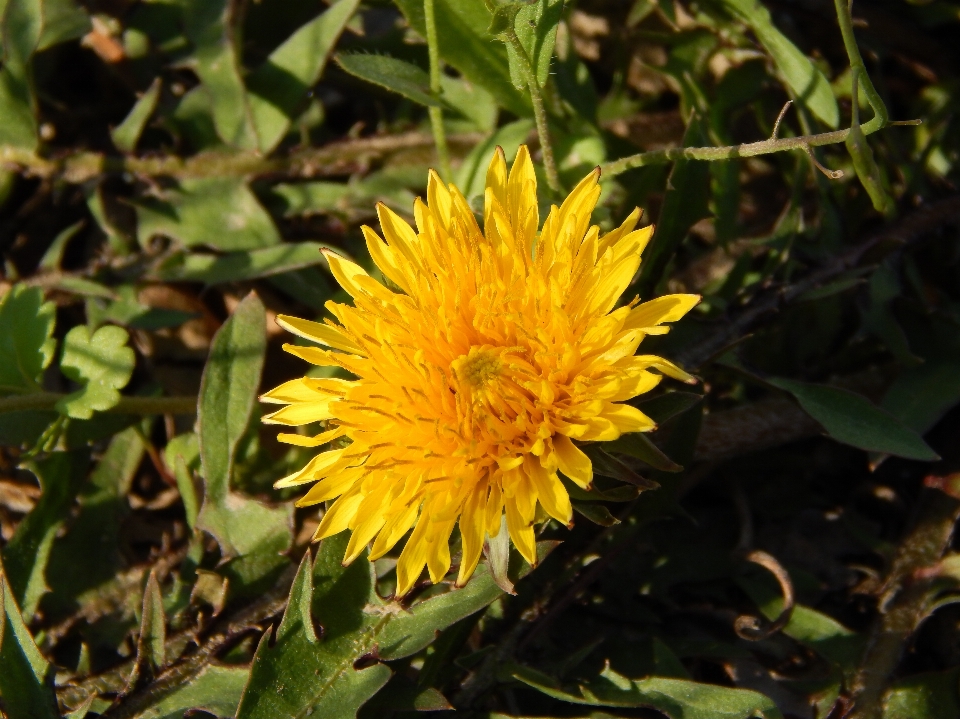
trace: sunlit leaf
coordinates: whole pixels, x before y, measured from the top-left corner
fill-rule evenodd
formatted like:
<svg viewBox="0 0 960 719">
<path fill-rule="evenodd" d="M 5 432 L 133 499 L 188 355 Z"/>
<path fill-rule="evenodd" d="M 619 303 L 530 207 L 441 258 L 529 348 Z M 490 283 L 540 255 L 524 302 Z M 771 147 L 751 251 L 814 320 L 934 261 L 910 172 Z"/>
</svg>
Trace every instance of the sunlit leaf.
<svg viewBox="0 0 960 719">
<path fill-rule="evenodd" d="M 95 411 L 103 411 L 114 407 L 120 400 L 119 390 L 126 386 L 132 374 L 135 362 L 135 354 L 127 344 L 129 337 L 126 331 L 118 327 L 110 325 L 99 328 L 93 333 L 85 326 L 74 327 L 65 336 L 60 368 L 64 375 L 74 382 L 82 385 L 81 389 L 59 400 L 57 404 L 58 411 L 72 418 L 89 419 Z"/>
</svg>

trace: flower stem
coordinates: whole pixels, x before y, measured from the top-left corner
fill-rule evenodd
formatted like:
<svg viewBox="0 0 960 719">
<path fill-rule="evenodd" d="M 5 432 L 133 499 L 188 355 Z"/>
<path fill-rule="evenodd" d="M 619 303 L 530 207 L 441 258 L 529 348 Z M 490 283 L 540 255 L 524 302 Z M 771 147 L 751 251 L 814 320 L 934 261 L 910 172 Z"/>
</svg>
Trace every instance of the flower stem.
<svg viewBox="0 0 960 719">
<path fill-rule="evenodd" d="M 439 51 L 435 15 L 434 0 L 424 0 L 424 10 L 429 61 L 430 91 L 435 96 L 439 96 L 441 92 L 441 79 Z M 449 182 L 452 178 L 450 163 L 450 157 L 443 123 L 442 108 L 431 106 L 428 110 L 432 130 L 440 165 L 440 172 L 444 179 Z"/>
<path fill-rule="evenodd" d="M 111 413 L 141 415 L 176 414 L 195 414 L 197 406 L 197 396 L 151 397 L 123 396 L 117 405 L 105 411 Z M 40 392 L 0 398 L 0 413 L 33 410 L 52 410 L 58 401 L 66 395 L 58 393 Z"/>
<path fill-rule="evenodd" d="M 514 29 L 510 27 L 502 33 L 501 37 L 512 47 L 517 57 L 519 67 L 530 92 L 538 134 L 540 142 L 548 185 L 555 194 L 559 194 L 563 191 L 560 182 L 548 126 L 547 117 L 541 90 L 529 58 Z"/>
<path fill-rule="evenodd" d="M 850 133 L 850 128 L 845 129 L 791 138 L 773 138 L 752 143 L 719 147 L 679 147 L 641 153 L 616 160 L 601 166 L 603 175 L 609 177 L 639 167 L 669 163 L 679 159 L 713 161 L 751 157 L 792 150 L 806 150 L 811 147 L 844 143 Z M 897 125 L 920 125 L 920 120 L 888 122 L 881 126 L 875 117 L 860 127 L 864 135 L 872 134 L 886 126 Z"/>
<path fill-rule="evenodd" d="M 834 0 L 839 26 L 852 72 L 860 71 L 861 86 L 875 114 L 871 121 L 862 127 L 864 134 L 870 134 L 868 127 L 874 126 L 877 130 L 889 124 L 889 116 L 886 107 L 868 75 L 855 38 L 851 10 L 852 0 Z M 856 105 L 858 99 L 855 95 L 851 101 Z"/>
</svg>

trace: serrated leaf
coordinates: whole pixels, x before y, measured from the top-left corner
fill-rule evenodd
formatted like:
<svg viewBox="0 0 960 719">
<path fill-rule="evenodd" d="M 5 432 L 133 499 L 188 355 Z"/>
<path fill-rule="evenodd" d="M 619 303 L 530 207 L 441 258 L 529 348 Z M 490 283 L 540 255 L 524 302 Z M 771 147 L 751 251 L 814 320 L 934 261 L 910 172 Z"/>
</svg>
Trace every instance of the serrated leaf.
<svg viewBox="0 0 960 719">
<path fill-rule="evenodd" d="M 238 306 L 214 337 L 201 381 L 198 411 L 199 438 L 205 490 L 203 502 L 196 525 L 217 537 L 225 556 L 246 555 L 259 550 L 274 557 L 289 546 L 292 512 L 289 505 L 273 508 L 230 491 L 230 485 L 237 447 L 249 424 L 260 381 L 266 345 L 265 310 L 258 297 L 251 292 Z"/>
<path fill-rule="evenodd" d="M 120 151 L 126 153 L 134 152 L 140 137 L 146 125 L 156 108 L 159 99 L 162 86 L 162 79 L 157 76 L 146 91 L 137 100 L 125 119 L 110 132 L 114 146 Z"/>
<path fill-rule="evenodd" d="M 0 694 L 8 711 L 16 706 L 17 715 L 37 719 L 56 719 L 59 715 L 53 689 L 53 674 L 51 666 L 40 652 L 22 618 L 2 565 L 0 565 L 0 605 L 3 609 L 2 629 L 0 629 Z"/>
<path fill-rule="evenodd" d="M 16 283 L 0 300 L 0 395 L 15 389 L 39 390 L 39 381 L 44 370 L 49 364 L 55 352 L 56 342 L 52 337 L 55 323 L 55 305 L 50 302 L 44 302 L 42 290 L 38 287 L 29 287 Z"/>
<path fill-rule="evenodd" d="M 471 82 L 483 87 L 493 94 L 502 107 L 521 117 L 532 115 L 532 107 L 526 95 L 518 91 L 512 84 L 505 47 L 488 33 L 492 17 L 483 0 L 435 0 L 435 16 L 440 56 Z M 426 30 L 422 0 L 396 0 L 397 5 L 415 31 L 425 38 Z"/>
<path fill-rule="evenodd" d="M 773 59 L 785 82 L 798 101 L 806 105 L 819 119 L 833 129 L 839 126 L 839 109 L 828 80 L 813 64 L 774 24 L 767 8 L 758 0 L 722 0 L 723 5 L 737 18 L 753 30 L 757 38 Z"/>
<path fill-rule="evenodd" d="M 429 76 L 425 70 L 411 63 L 388 56 L 354 53 L 346 53 L 336 56 L 337 63 L 347 73 L 398 94 L 416 103 L 430 107 L 443 107 L 443 101 L 431 92 Z"/>
<path fill-rule="evenodd" d="M 536 2 L 522 5 L 514 20 L 513 26 L 518 38 L 526 53 L 535 75 L 538 85 L 544 88 L 548 78 L 555 44 L 558 25 L 562 15 L 564 6 L 563 0 L 536 0 Z M 520 89 L 524 87 L 523 75 L 518 68 L 518 60 L 512 47 L 507 44 L 507 49 L 511 76 L 514 86 Z"/>
<path fill-rule="evenodd" d="M 173 282 L 178 281 L 201 282 L 210 285 L 247 280 L 275 275 L 326 263 L 320 250 L 330 246 L 320 243 L 300 242 L 283 244 L 263 249 L 217 255 L 195 252 L 178 254 L 168 258 L 154 271 L 154 276 L 161 281 Z"/>
<path fill-rule="evenodd" d="M 682 679 L 659 677 L 652 677 L 636 680 L 629 679 L 608 668 L 588 684 L 565 690 L 552 683 L 550 678 L 526 667 L 514 667 L 511 672 L 514 678 L 546 695 L 569 703 L 592 706 L 633 708 L 640 707 L 656 709 L 672 719 L 751 719 L 758 716 L 764 719 L 782 719 L 782 715 L 772 700 L 760 693 L 744 689 L 723 687 Z"/>
<path fill-rule="evenodd" d="M 271 54 L 266 61 L 247 77 L 248 100 L 259 139 L 260 150 L 266 153 L 272 151 L 283 138 L 310 88 L 317 82 L 339 36 L 359 5 L 359 0 L 339 0 L 323 13 L 298 29 Z"/>
<path fill-rule="evenodd" d="M 844 389 L 778 378 L 767 380 L 772 385 L 791 393 L 809 415 L 822 425 L 829 436 L 839 442 L 868 451 L 877 452 L 923 461 L 934 461 L 939 458 L 920 435 L 889 413 L 873 404 L 863 396 Z"/>
<path fill-rule="evenodd" d="M 269 632 L 262 639 L 255 655 L 252 672 L 237 714 L 238 719 L 316 716 L 349 717 L 391 678 L 391 670 L 377 660 L 401 659 L 422 649 L 434 640 L 437 632 L 487 606 L 502 593 L 483 566 L 465 588 L 434 596 L 405 610 L 396 603 L 386 603 L 376 595 L 372 566 L 363 555 L 347 568 L 340 564 L 349 538 L 345 532 L 323 540 L 312 570 L 313 595 L 310 604 L 310 617 L 320 641 L 315 644 L 310 637 L 303 603 L 309 584 L 303 573 L 310 571 L 309 557 L 304 559 L 275 642 L 271 647 Z"/>
<path fill-rule="evenodd" d="M 69 514 L 74 499 L 86 475 L 89 462 L 89 453 L 86 449 L 72 452 L 59 452 L 28 464 L 29 469 L 38 477 L 42 493 L 36 505 L 19 524 L 14 535 L 3 549 L 3 558 L 9 585 L 22 612 L 29 620 L 33 618 L 41 598 L 48 590 L 46 575 L 47 564 L 56 534 Z"/>
<path fill-rule="evenodd" d="M 242 178 L 205 178 L 184 180 L 179 187 L 166 193 L 163 200 L 152 198 L 139 200 L 136 206 L 138 222 L 138 238 L 141 245 L 146 246 L 152 236 L 163 235 L 176 239 L 186 247 L 205 245 L 224 251 L 252 250 L 280 244 L 281 238 L 272 220 Z"/>
<path fill-rule="evenodd" d="M 135 354 L 127 344 L 129 337 L 126 330 L 112 325 L 102 327 L 91 335 L 88 326 L 78 326 L 71 329 L 65 337 L 60 365 L 61 372 L 69 379 L 84 386 L 79 390 L 57 401 L 56 409 L 61 413 L 76 419 L 90 419 L 95 411 L 102 411 L 115 407 L 120 400 L 119 390 L 129 382 L 135 363 Z"/>
</svg>

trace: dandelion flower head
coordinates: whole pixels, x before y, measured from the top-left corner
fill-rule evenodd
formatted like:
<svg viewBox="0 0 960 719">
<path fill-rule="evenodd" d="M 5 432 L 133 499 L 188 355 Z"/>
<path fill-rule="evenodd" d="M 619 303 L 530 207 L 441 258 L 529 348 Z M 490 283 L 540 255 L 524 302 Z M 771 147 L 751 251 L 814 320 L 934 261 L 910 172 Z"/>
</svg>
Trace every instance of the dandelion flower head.
<svg viewBox="0 0 960 719">
<path fill-rule="evenodd" d="M 333 274 L 354 304 L 326 303 L 335 321 L 314 322 L 287 316 L 277 319 L 284 328 L 318 346 L 284 345 L 285 350 L 315 365 L 341 367 L 356 379 L 306 377 L 290 381 L 262 396 L 263 401 L 286 405 L 263 420 L 293 427 L 321 421 L 327 430 L 315 437 L 281 433 L 280 440 L 312 448 L 338 440 L 299 471 L 277 482 L 277 488 L 314 483 L 297 506 L 330 502 L 313 539 L 352 531 L 343 562 L 350 563 L 372 542 L 370 560 L 383 556 L 412 529 L 397 563 L 397 596 L 409 593 L 426 564 L 432 582 L 439 582 L 451 568 L 450 536 L 458 524 L 462 548 L 457 585 L 462 587 L 477 567 L 485 537 L 499 534 L 503 515 L 510 540 L 531 565 L 536 563 L 534 524 L 538 506 L 564 526 L 572 523 L 572 505 L 558 472 L 582 488 L 591 487 L 592 463 L 577 443 L 614 440 L 623 433 L 651 431 L 656 423 L 625 401 L 654 388 L 665 375 L 689 382 L 692 377 L 662 357 L 635 354 L 644 336 L 667 332 L 666 322 L 678 320 L 698 302 L 697 295 L 671 295 L 614 308 L 638 269 L 653 227 L 635 229 L 641 213 L 636 209 L 619 228 L 603 235 L 589 223 L 600 193 L 598 168 L 582 180 L 559 207 L 553 206 L 540 229 L 534 168 L 527 147 L 521 147 L 510 170 L 499 147 L 487 171 L 482 230 L 461 191 L 429 173 L 426 202 L 414 202 L 415 230 L 383 204 L 377 207 L 384 240 L 368 227 L 362 227 L 370 255 L 389 284 L 378 282 L 358 265 L 334 253 L 325 253 Z"/>
</svg>

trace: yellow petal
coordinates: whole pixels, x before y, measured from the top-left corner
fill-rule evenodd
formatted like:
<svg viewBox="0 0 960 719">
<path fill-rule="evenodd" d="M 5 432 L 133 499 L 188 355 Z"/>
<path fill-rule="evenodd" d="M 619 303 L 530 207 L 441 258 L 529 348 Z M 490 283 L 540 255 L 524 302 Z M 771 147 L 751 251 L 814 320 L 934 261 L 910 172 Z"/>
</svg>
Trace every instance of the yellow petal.
<svg viewBox="0 0 960 719">
<path fill-rule="evenodd" d="M 634 432 L 647 432 L 656 429 L 656 423 L 650 418 L 634 407 L 624 404 L 616 404 L 610 403 L 601 416 L 611 421 L 621 433 Z"/>
<path fill-rule="evenodd" d="M 531 566 L 536 566 L 537 561 L 535 535 L 532 522 L 525 522 L 522 517 L 513 498 L 507 498 L 505 503 L 507 527 L 510 537 L 518 551 Z"/>
<path fill-rule="evenodd" d="M 651 328 L 666 322 L 673 322 L 680 319 L 702 300 L 700 295 L 688 294 L 676 294 L 663 296 L 639 305 L 631 310 L 622 329 Z"/>
<path fill-rule="evenodd" d="M 484 539 L 484 514 L 486 495 L 486 483 L 482 482 L 480 486 L 476 488 L 468 495 L 460 517 L 459 523 L 462 545 L 462 556 L 456 585 L 460 588 L 464 586 L 474 572 L 481 556 Z"/>
<path fill-rule="evenodd" d="M 343 456 L 345 449 L 336 449 L 321 453 L 312 458 L 305 467 L 275 482 L 274 487 L 280 489 L 318 480 L 332 474 L 342 468 L 359 463 Z"/>
<path fill-rule="evenodd" d="M 602 256 L 607 249 L 615 244 L 623 237 L 633 231 L 642 215 L 640 208 L 635 208 L 618 228 L 600 237 L 598 249 L 598 256 Z"/>
<path fill-rule="evenodd" d="M 453 526 L 453 522 L 448 522 L 443 528 L 439 528 L 435 535 L 431 537 L 427 552 L 427 566 L 431 581 L 435 584 L 440 582 L 449 570 L 451 562 L 449 543 L 450 534 Z"/>
<path fill-rule="evenodd" d="M 523 467 L 537 492 L 539 502 L 550 516 L 565 525 L 569 524 L 572 518 L 572 508 L 569 497 L 561 482 L 555 473 L 549 473 L 541 466 L 539 461 L 528 455 Z"/>
<path fill-rule="evenodd" d="M 427 560 L 428 546 L 426 540 L 426 533 L 428 522 L 421 518 L 407 542 L 398 561 L 396 569 L 397 575 L 397 584 L 396 597 L 403 597 L 410 591 L 417 580 Z"/>
<path fill-rule="evenodd" d="M 275 412 L 264 416 L 261 421 L 266 424 L 280 424 L 290 426 L 299 426 L 318 421 L 328 420 L 334 417 L 331 407 L 338 399 L 328 397 L 320 400 L 291 404 Z"/>
<path fill-rule="evenodd" d="M 288 444 L 303 447 L 315 447 L 320 446 L 342 436 L 346 433 L 346 427 L 339 426 L 312 437 L 303 435 L 287 433 L 280 433 L 277 437 L 278 441 Z"/>
<path fill-rule="evenodd" d="M 329 399 L 329 395 L 318 392 L 314 385 L 306 378 L 298 378 L 284 383 L 260 396 L 260 401 L 265 403 L 288 404 L 299 402 L 312 402 Z"/>
<path fill-rule="evenodd" d="M 350 490 L 364 475 L 366 471 L 363 467 L 350 467 L 336 472 L 320 480 L 302 497 L 296 503 L 296 507 L 303 507 L 310 506 L 333 499 Z"/>
<path fill-rule="evenodd" d="M 329 325 L 285 315 L 277 315 L 277 324 L 286 330 L 305 339 L 354 354 L 364 354 L 363 350 L 339 329 Z"/>
<path fill-rule="evenodd" d="M 325 248 L 322 252 L 329 264 L 331 272 L 343 289 L 355 299 L 368 295 L 375 297 L 385 302 L 392 302 L 396 295 L 375 281 L 358 265 Z"/>
<path fill-rule="evenodd" d="M 636 360 L 636 366 L 645 367 L 651 367 L 670 377 L 674 378 L 689 384 L 696 384 L 698 380 L 693 376 L 683 370 L 673 363 L 663 358 L 653 355 L 640 355 L 632 359 Z"/>
<path fill-rule="evenodd" d="M 556 457 L 557 457 L 560 471 L 572 481 L 585 490 L 591 486 L 593 476 L 592 463 L 588 456 L 584 453 L 567 437 L 563 435 L 554 435 L 553 442 Z"/>
<path fill-rule="evenodd" d="M 362 501 L 363 496 L 357 492 L 348 495 L 344 495 L 337 499 L 324 515 L 313 537 L 313 541 L 318 541 L 337 534 L 347 529 Z"/>
</svg>

